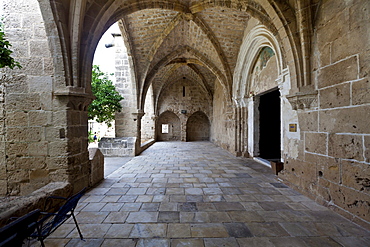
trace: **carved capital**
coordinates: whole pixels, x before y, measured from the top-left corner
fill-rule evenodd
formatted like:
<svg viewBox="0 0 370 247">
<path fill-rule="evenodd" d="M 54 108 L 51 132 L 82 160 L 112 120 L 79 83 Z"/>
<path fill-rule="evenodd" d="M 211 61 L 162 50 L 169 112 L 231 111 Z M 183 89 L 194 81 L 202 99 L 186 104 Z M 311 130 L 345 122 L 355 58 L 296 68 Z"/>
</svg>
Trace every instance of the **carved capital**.
<svg viewBox="0 0 370 247">
<path fill-rule="evenodd" d="M 301 93 L 299 92 L 293 95 L 287 96 L 288 101 L 289 101 L 292 106 L 293 110 L 301 110 L 310 109 L 316 106 L 317 106 L 317 96 L 318 92 L 316 90 L 315 92 L 305 93 Z"/>
<path fill-rule="evenodd" d="M 140 120 L 141 120 L 141 119 L 145 114 L 143 110 L 137 110 L 139 111 L 131 114 L 134 116 L 134 120 L 136 121 L 137 119 Z"/>
<path fill-rule="evenodd" d="M 65 106 L 66 104 L 67 109 L 81 111 L 87 111 L 87 108 L 94 98 L 94 96 L 90 94 L 84 93 L 79 93 L 73 92 L 67 91 L 69 92 L 54 92 L 54 95 L 58 97 L 60 101 L 60 102 L 64 102 Z"/>
</svg>

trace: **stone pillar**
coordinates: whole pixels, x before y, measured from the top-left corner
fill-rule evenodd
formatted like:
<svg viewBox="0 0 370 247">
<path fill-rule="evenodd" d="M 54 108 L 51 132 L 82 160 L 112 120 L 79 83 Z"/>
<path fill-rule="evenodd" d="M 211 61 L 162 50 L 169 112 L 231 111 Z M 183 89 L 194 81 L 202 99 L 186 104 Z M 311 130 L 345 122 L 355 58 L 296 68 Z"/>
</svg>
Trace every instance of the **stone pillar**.
<svg viewBox="0 0 370 247">
<path fill-rule="evenodd" d="M 235 152 L 236 156 L 241 156 L 242 152 L 242 146 L 241 148 L 242 138 L 242 114 L 239 102 L 237 103 L 239 104 L 235 105 Z"/>
<path fill-rule="evenodd" d="M 132 113 L 133 117 L 134 115 L 134 120 L 136 123 L 136 136 L 135 151 L 135 155 L 138 155 L 141 151 L 141 120 L 145 113 L 144 112 L 144 111 L 139 109 L 137 113 Z"/>
<path fill-rule="evenodd" d="M 66 118 L 65 125 L 60 126 L 59 131 L 59 141 L 55 143 L 55 147 L 54 151 L 59 152 L 59 156 L 65 156 L 66 160 L 65 169 L 57 169 L 53 170 L 54 175 L 53 180 L 58 181 L 67 181 L 73 185 L 74 193 L 85 187 L 89 186 L 91 165 L 89 160 L 88 143 L 88 125 L 87 106 L 91 103 L 92 99 L 91 95 L 68 92 L 59 92 L 55 93 L 57 100 L 55 100 L 55 104 L 60 110 L 57 114 Z M 53 155 L 58 155 L 55 152 Z"/>
<path fill-rule="evenodd" d="M 184 113 L 180 115 L 181 132 L 181 141 L 182 141 L 186 142 L 187 140 L 187 121 L 189 117 L 186 115 L 189 113 Z"/>
</svg>

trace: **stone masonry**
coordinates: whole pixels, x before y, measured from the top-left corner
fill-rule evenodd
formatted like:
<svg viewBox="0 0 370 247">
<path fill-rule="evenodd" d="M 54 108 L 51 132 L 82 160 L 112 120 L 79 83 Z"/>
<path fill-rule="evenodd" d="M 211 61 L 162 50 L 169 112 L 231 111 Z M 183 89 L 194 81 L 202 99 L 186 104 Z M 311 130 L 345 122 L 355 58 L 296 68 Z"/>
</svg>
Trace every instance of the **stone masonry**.
<svg viewBox="0 0 370 247">
<path fill-rule="evenodd" d="M 357 223 L 369 228 L 370 218 L 370 85 L 369 81 L 370 57 L 370 4 L 368 0 L 327 1 L 311 0 L 278 1 L 262 0 L 154 0 L 78 1 L 56 0 L 2 0 L 1 12 L 7 37 L 12 44 L 14 58 L 21 63 L 22 69 L 1 69 L 0 90 L 0 196 L 26 196 L 53 183 L 65 183 L 73 189 L 67 191 L 72 193 L 91 185 L 90 180 L 96 177 L 89 158 L 87 132 L 87 107 L 93 99 L 90 82 L 94 51 L 101 36 L 115 22 L 119 23 L 121 34 L 115 38 L 117 46 L 116 75 L 118 89 L 125 98 L 123 111 L 116 116 L 116 138 L 134 138 L 134 155 L 139 154 L 142 150 L 141 139 L 167 140 L 159 128 L 168 120 L 179 123 L 173 130 L 171 138 L 181 141 L 207 139 L 236 156 L 262 159 L 260 149 L 265 148 L 263 140 L 264 131 L 274 122 L 273 147 L 277 160 L 285 165 L 278 176 L 281 180 L 320 203 L 329 207 Z M 261 118 L 269 107 L 262 107 L 270 92 L 278 92 L 279 98 L 271 109 L 278 109 L 276 122 Z"/>
</svg>

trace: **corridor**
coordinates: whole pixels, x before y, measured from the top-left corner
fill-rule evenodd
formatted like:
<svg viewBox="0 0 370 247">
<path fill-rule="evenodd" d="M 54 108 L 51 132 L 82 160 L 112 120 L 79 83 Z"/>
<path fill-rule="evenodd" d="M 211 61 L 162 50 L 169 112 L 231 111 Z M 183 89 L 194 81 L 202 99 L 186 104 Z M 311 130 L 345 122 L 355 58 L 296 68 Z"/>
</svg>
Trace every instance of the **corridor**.
<svg viewBox="0 0 370 247">
<path fill-rule="evenodd" d="M 61 226 L 46 242 L 46 246 L 157 246 L 161 247 L 172 246 L 210 247 L 215 246 L 285 246 L 370 246 L 370 233 L 297 192 L 278 181 L 269 168 L 248 159 L 236 158 L 224 150 L 209 142 L 157 142 L 139 156 L 133 158 L 122 167 L 112 173 L 100 184 L 88 192 L 80 201 L 77 214 L 77 219 L 86 241 L 81 241 L 72 221 Z"/>
</svg>

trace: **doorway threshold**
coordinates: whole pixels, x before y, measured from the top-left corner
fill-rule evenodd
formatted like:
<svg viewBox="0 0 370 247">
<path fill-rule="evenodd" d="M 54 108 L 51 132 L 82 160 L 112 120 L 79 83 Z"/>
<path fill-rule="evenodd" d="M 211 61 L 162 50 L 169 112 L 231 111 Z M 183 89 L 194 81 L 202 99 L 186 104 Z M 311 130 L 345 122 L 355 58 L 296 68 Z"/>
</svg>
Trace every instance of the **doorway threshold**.
<svg viewBox="0 0 370 247">
<path fill-rule="evenodd" d="M 264 159 L 260 157 L 253 157 L 254 160 L 270 168 L 271 168 L 271 165 L 269 160 Z"/>
</svg>

